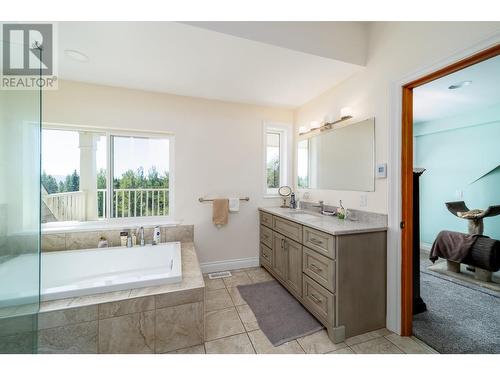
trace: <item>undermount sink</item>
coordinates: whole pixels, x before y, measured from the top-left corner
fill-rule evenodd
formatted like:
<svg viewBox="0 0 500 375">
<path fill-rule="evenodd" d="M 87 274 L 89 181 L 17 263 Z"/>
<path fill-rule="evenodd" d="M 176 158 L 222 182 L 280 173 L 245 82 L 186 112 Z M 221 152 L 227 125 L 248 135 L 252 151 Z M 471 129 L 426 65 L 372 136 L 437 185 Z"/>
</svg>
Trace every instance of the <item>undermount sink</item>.
<svg viewBox="0 0 500 375">
<path fill-rule="evenodd" d="M 321 218 L 319 216 L 303 212 L 291 212 L 290 215 L 295 218 L 301 220 L 308 220 L 317 219 Z"/>
</svg>

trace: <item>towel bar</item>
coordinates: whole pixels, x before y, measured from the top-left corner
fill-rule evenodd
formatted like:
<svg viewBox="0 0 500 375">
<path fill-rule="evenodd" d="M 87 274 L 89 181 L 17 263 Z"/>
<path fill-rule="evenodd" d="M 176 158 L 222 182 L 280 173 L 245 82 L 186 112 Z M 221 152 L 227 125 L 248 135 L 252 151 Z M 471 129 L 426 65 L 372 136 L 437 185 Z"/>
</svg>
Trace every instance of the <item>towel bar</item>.
<svg viewBox="0 0 500 375">
<path fill-rule="evenodd" d="M 201 197 L 197 200 L 199 200 L 199 202 L 205 202 L 214 201 L 214 199 L 206 199 Z M 251 199 L 248 197 L 244 197 L 242 198 L 238 198 L 242 201 L 248 201 Z"/>
</svg>

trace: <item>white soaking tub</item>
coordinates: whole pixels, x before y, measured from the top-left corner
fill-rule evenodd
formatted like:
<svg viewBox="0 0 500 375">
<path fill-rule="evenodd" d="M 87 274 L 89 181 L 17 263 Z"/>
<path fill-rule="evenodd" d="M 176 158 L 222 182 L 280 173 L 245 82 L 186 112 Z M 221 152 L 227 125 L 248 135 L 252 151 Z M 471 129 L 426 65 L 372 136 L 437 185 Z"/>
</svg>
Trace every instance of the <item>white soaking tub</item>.
<svg viewBox="0 0 500 375">
<path fill-rule="evenodd" d="M 121 247 L 50 252 L 42 253 L 41 266 L 41 300 L 44 301 L 138 288 L 178 282 L 182 281 L 181 246 L 180 242 L 169 242 L 154 246 L 150 245 L 130 248 Z"/>
</svg>

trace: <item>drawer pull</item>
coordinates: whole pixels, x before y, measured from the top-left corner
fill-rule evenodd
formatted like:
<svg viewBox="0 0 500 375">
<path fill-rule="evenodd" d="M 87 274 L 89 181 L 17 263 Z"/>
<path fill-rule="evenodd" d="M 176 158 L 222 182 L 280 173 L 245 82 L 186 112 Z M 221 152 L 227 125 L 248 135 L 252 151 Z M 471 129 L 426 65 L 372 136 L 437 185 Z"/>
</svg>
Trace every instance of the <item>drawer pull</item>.
<svg viewBox="0 0 500 375">
<path fill-rule="evenodd" d="M 265 259 L 268 259 L 268 255 L 267 254 L 263 252 L 262 255 Z"/>
<path fill-rule="evenodd" d="M 313 268 L 313 271 L 318 272 L 322 272 L 323 270 L 319 267 L 314 264 L 310 264 L 309 266 L 312 270 Z"/>
<path fill-rule="evenodd" d="M 312 293 L 311 292 L 310 296 L 312 300 L 318 304 L 322 302 L 322 299 L 318 298 L 317 296 Z"/>
<path fill-rule="evenodd" d="M 318 245 L 322 245 L 323 243 L 324 242 L 315 238 L 311 238 L 308 240 L 314 244 Z"/>
<path fill-rule="evenodd" d="M 267 234 L 263 234 L 263 237 L 266 239 L 270 238 L 269 237 L 269 235 Z"/>
</svg>

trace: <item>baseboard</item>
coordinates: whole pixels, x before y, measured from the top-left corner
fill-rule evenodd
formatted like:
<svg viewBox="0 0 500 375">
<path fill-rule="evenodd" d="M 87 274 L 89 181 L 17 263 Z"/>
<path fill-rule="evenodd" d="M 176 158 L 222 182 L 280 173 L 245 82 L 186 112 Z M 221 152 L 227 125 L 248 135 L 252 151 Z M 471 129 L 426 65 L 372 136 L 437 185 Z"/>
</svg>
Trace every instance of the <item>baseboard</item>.
<svg viewBox="0 0 500 375">
<path fill-rule="evenodd" d="M 423 242 L 420 242 L 420 249 L 426 251 L 426 252 L 430 252 L 432 247 L 432 244 Z"/>
<path fill-rule="evenodd" d="M 259 264 L 259 257 L 253 257 L 249 258 L 234 259 L 225 261 L 217 261 L 201 263 L 200 266 L 203 273 L 215 272 L 233 270 L 237 269 L 246 268 L 257 267 Z"/>
</svg>

